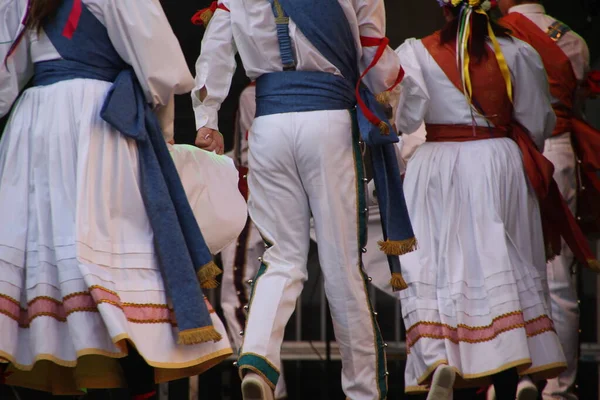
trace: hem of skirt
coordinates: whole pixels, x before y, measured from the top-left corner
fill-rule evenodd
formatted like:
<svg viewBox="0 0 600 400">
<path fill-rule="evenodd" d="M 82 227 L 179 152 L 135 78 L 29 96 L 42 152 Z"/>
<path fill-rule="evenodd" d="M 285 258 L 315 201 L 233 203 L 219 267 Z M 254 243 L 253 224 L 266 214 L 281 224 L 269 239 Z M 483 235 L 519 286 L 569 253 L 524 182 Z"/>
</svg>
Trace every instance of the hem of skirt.
<svg viewBox="0 0 600 400">
<path fill-rule="evenodd" d="M 455 366 L 449 366 L 456 372 L 457 376 L 467 381 L 470 380 L 474 380 L 484 378 L 504 371 L 513 368 L 522 369 L 518 371 L 521 373 L 523 366 L 530 366 L 533 361 L 529 358 L 524 358 L 526 359 L 517 360 L 506 363 L 497 368 L 480 373 L 474 374 L 463 374 Z M 448 360 L 444 359 L 436 362 L 426 370 L 424 374 L 417 380 L 417 384 L 421 385 L 429 380 L 434 371 L 441 365 L 449 365 Z"/>
<path fill-rule="evenodd" d="M 520 376 L 531 376 L 533 381 L 537 381 L 554 378 L 563 370 L 567 368 L 566 362 L 558 362 L 541 365 L 533 368 L 522 368 L 527 365 L 531 365 L 531 359 L 522 359 L 505 364 L 498 368 L 481 373 L 475 374 L 461 374 L 456 367 L 450 367 L 457 373 L 457 378 L 454 389 L 478 387 L 485 383 L 482 381 L 497 373 L 516 367 Z M 435 369 L 441 365 L 448 365 L 448 360 L 438 360 L 433 366 L 428 368 L 427 372 L 417 381 L 417 385 L 406 386 L 405 393 L 410 394 L 415 394 L 427 392 L 431 389 L 425 382 L 428 381 Z"/>
<path fill-rule="evenodd" d="M 26 372 L 32 371 L 36 363 L 43 361 L 48 361 L 62 367 L 73 368 L 77 366 L 77 360 L 82 357 L 89 356 L 101 356 L 116 359 L 128 356 L 126 352 L 111 352 L 99 349 L 90 348 L 77 351 L 77 359 L 71 361 L 67 360 L 63 360 L 51 354 L 39 354 L 34 358 L 34 362 L 28 365 L 17 363 L 14 357 L 0 349 L 0 358 L 8 361 L 10 365 L 21 371 Z M 223 355 L 230 356 L 234 351 L 230 348 L 225 348 L 193 360 L 179 363 L 160 362 L 149 360 L 142 356 L 149 366 L 159 369 L 183 369 L 193 367 L 203 363 L 213 358 Z M 112 339 L 116 345 L 123 340 L 127 340 L 131 342 L 133 346 L 137 348 L 134 341 L 130 338 L 128 334 L 121 334 Z"/>
<path fill-rule="evenodd" d="M 405 393 L 408 394 L 421 394 L 429 392 L 429 387 L 425 386 L 407 386 L 405 389 Z"/>
<path fill-rule="evenodd" d="M 531 376 L 534 381 L 546 380 L 554 378 L 558 376 L 562 371 L 566 370 L 568 366 L 566 362 L 556 362 L 533 368 L 529 368 L 521 373 L 522 376 Z"/>
<path fill-rule="evenodd" d="M 198 360 L 198 364 L 194 366 L 186 368 L 170 369 L 155 369 L 155 383 L 160 384 L 172 381 L 199 375 L 205 372 L 209 369 L 219 364 L 233 353 L 232 348 L 226 348 L 214 352 Z M 69 390 L 60 385 L 50 386 L 32 383 L 26 379 L 12 380 L 9 378 L 7 384 L 14 386 L 46 392 L 61 396 L 72 395 L 81 395 L 86 394 L 81 390 Z M 113 376 L 112 378 L 105 378 L 93 377 L 80 378 L 79 382 L 84 389 L 113 389 L 126 387 L 123 380 Z"/>
</svg>

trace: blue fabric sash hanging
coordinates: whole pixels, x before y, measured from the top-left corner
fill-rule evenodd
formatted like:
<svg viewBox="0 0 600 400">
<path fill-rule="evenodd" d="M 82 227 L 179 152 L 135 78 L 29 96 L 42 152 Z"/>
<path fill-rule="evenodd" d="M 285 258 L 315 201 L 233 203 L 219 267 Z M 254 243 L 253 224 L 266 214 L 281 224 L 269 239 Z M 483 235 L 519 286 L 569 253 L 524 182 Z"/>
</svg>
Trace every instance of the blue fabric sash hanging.
<svg viewBox="0 0 600 400">
<path fill-rule="evenodd" d="M 269 0 L 275 13 L 276 22 L 284 14 L 288 24 L 290 17 L 300 30 L 316 49 L 340 71 L 343 77 L 321 72 L 287 71 L 262 75 L 257 81 L 257 116 L 280 113 L 355 108 L 357 103 L 356 86 L 360 97 L 370 111 L 383 121 L 387 121 L 384 108 L 366 86 L 359 83 L 360 76 L 359 61 L 351 28 L 342 8 L 337 0 Z M 385 134 L 368 120 L 360 106 L 356 111 L 359 130 L 362 138 L 370 146 L 374 179 L 381 216 L 384 240 L 380 245 L 387 255 L 393 277 L 392 286 L 396 289 L 403 289 L 406 285 L 401 277 L 400 263 L 397 256 L 412 251 L 417 247 L 406 205 L 394 143 L 399 141 L 398 136 L 388 123 L 389 135 Z M 289 31 L 277 27 L 282 61 L 294 58 Z"/>
<path fill-rule="evenodd" d="M 142 89 L 131 67 L 122 60 L 111 43 L 106 28 L 87 8 L 80 0 L 63 0 L 55 17 L 44 22 L 43 29 L 63 59 L 35 63 L 34 85 L 42 86 L 77 78 L 96 79 L 113 83 L 102 108 L 101 117 L 123 135 L 136 141 L 139 155 L 142 194 L 155 239 L 155 248 L 168 294 L 172 302 L 179 330 L 178 343 L 191 344 L 221 340 L 221 335 L 214 329 L 199 280 L 209 287 L 213 285 L 215 275 L 221 272 L 212 261 L 212 256 L 203 238 L 188 201 L 177 171 L 164 140 L 158 120 L 146 99 Z"/>
</svg>

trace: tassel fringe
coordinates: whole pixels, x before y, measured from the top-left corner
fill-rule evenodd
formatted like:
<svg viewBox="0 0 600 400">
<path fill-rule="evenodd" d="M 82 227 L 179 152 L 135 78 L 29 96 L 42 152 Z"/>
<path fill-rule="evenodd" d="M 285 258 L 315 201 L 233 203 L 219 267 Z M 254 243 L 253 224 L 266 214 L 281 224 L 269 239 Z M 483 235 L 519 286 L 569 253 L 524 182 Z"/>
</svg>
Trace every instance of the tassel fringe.
<svg viewBox="0 0 600 400">
<path fill-rule="evenodd" d="M 204 280 L 201 284 L 201 287 L 204 289 L 214 289 L 219 287 L 219 282 L 215 279 L 210 279 L 205 281 Z"/>
<path fill-rule="evenodd" d="M 591 270 L 595 272 L 600 273 L 600 261 L 599 261 L 595 259 L 591 259 L 589 260 L 588 261 L 588 266 Z"/>
<path fill-rule="evenodd" d="M 379 103 L 383 105 L 389 105 L 390 101 L 390 93 L 389 91 L 385 91 L 380 93 L 375 96 L 378 103 Z"/>
<path fill-rule="evenodd" d="M 417 248 L 417 241 L 414 237 L 409 239 L 397 241 L 393 241 L 387 240 L 378 242 L 381 251 L 390 256 L 398 256 L 406 254 L 416 250 Z"/>
<path fill-rule="evenodd" d="M 390 281 L 390 283 L 392 287 L 394 292 L 396 292 L 404 290 L 408 288 L 408 286 L 403 277 L 401 273 L 392 273 L 392 277 Z"/>
<path fill-rule="evenodd" d="M 379 129 L 381 130 L 382 134 L 387 136 L 388 135 L 390 134 L 390 129 L 388 125 L 388 124 L 383 121 L 382 120 L 379 124 Z"/>
<path fill-rule="evenodd" d="M 210 9 L 205 9 L 207 10 L 202 10 L 198 13 L 196 14 L 196 18 L 200 21 L 202 26 L 207 27 L 214 14 L 214 12 Z M 199 22 L 198 25 L 200 25 Z"/>
<path fill-rule="evenodd" d="M 200 282 L 202 288 L 207 289 L 212 289 L 218 287 L 218 283 L 215 278 L 223 272 L 213 261 L 212 261 L 207 264 L 201 267 L 197 272 L 197 276 Z"/>
<path fill-rule="evenodd" d="M 546 262 L 550 262 L 554 260 L 559 254 L 556 253 L 553 248 L 551 243 L 548 243 L 547 242 L 545 251 L 546 255 Z"/>
<path fill-rule="evenodd" d="M 178 344 L 191 345 L 203 343 L 212 341 L 217 342 L 221 340 L 222 338 L 221 334 L 218 333 L 213 326 L 204 327 L 195 329 L 191 329 L 179 332 L 178 339 Z"/>
</svg>

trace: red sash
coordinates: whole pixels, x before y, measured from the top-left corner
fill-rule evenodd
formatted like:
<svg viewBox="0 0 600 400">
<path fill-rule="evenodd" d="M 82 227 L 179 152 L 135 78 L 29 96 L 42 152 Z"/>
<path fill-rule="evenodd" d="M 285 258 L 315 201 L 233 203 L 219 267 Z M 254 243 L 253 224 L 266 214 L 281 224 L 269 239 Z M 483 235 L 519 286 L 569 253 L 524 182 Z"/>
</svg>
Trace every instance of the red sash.
<svg viewBox="0 0 600 400">
<path fill-rule="evenodd" d="M 545 158 L 537 148 L 527 132 L 520 124 L 512 119 L 512 107 L 500 69 L 492 50 L 488 48 L 487 57 L 478 64 L 471 63 L 471 77 L 473 85 L 473 96 L 474 102 L 484 115 L 494 116 L 487 118 L 498 127 L 491 130 L 487 128 L 455 125 L 427 125 L 427 141 L 464 141 L 488 139 L 492 137 L 508 137 L 515 141 L 522 153 L 525 172 L 539 200 L 547 255 L 550 258 L 561 253 L 561 236 L 569 246 L 579 261 L 591 268 L 596 269 L 598 265 L 586 239 L 560 193 L 553 177 L 554 168 L 551 162 Z M 453 42 L 441 46 L 438 32 L 422 40 L 423 44 L 451 82 L 458 88 L 462 87 L 456 61 L 456 51 Z"/>
<path fill-rule="evenodd" d="M 560 101 L 554 108 L 557 118 L 557 125 L 553 134 L 558 135 L 571 131 L 574 151 L 579 162 L 579 173 L 580 177 L 578 199 L 578 216 L 580 220 L 580 224 L 587 234 L 600 234 L 600 180 L 597 173 L 600 169 L 600 131 L 594 128 L 584 121 L 575 117 L 573 113 L 573 101 L 575 97 L 577 88 L 577 80 L 570 60 L 557 43 L 553 40 L 539 27 L 525 16 L 519 13 L 511 13 L 501 19 L 501 23 L 512 31 L 512 35 L 530 44 L 540 55 L 547 73 L 552 96 Z"/>
</svg>

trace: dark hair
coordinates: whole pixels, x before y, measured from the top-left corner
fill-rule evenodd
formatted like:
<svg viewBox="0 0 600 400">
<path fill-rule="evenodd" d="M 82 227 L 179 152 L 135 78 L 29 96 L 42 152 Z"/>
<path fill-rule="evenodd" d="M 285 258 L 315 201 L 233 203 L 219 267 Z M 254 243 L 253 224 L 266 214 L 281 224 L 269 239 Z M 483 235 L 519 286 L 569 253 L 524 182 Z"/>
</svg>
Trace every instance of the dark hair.
<svg viewBox="0 0 600 400">
<path fill-rule="evenodd" d="M 11 45 L 4 59 L 4 63 L 5 67 L 9 67 L 7 63 L 9 58 L 14 52 L 19 45 L 28 30 L 35 30 L 39 32 L 44 21 L 55 14 L 62 2 L 62 0 L 30 0 L 26 14 L 26 18 L 24 22 L 25 28 L 20 32 Z"/>
<path fill-rule="evenodd" d="M 34 30 L 39 31 L 45 19 L 54 15 L 58 8 L 61 4 L 63 0 L 31 0 L 29 7 L 28 14 L 27 18 L 25 22 L 25 28 L 29 30 Z"/>
<path fill-rule="evenodd" d="M 492 20 L 486 15 L 473 12 L 471 19 L 471 37 L 469 41 L 468 48 L 469 54 L 477 64 L 487 57 L 486 45 L 486 41 L 489 37 L 488 30 L 488 20 L 491 25 L 492 30 L 497 37 L 510 37 L 510 30 L 499 25 Z M 442 28 L 440 37 L 441 45 L 457 41 L 456 40 L 459 22 L 458 16 L 461 8 L 448 8 L 455 17 Z"/>
</svg>

